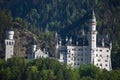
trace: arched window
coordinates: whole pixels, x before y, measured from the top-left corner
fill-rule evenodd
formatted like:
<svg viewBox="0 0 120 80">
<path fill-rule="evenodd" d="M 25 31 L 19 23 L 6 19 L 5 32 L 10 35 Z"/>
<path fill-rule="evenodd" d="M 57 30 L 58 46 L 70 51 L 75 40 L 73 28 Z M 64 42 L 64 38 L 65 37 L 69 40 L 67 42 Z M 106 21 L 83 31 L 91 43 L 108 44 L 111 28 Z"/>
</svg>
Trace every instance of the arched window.
<svg viewBox="0 0 120 80">
<path fill-rule="evenodd" d="M 9 42 L 9 45 L 11 45 L 11 42 Z"/>
<path fill-rule="evenodd" d="M 12 42 L 12 46 L 14 43 L 15 42 Z"/>
<path fill-rule="evenodd" d="M 8 42 L 7 40 L 7 44 L 8 46 Z"/>
<path fill-rule="evenodd" d="M 102 67 L 102 64 L 99 65 Z"/>
</svg>

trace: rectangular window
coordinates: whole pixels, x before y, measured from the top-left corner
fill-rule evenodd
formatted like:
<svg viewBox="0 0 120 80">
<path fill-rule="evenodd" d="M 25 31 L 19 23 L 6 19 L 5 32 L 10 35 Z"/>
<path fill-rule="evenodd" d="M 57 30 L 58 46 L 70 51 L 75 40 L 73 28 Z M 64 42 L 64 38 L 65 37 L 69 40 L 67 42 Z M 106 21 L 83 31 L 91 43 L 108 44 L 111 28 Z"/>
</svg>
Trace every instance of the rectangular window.
<svg viewBox="0 0 120 80">
<path fill-rule="evenodd" d="M 98 63 L 99 62 L 102 60 L 98 59 Z"/>
<path fill-rule="evenodd" d="M 79 50 L 78 48 L 78 51 L 82 51 L 81 47 Z"/>
<path fill-rule="evenodd" d="M 107 54 L 107 59 L 109 57 Z"/>
<path fill-rule="evenodd" d="M 105 62 L 108 62 L 108 60 L 105 60 Z"/>
<path fill-rule="evenodd" d="M 109 52 L 109 50 L 105 51 L 108 52 Z"/>
<path fill-rule="evenodd" d="M 83 58 L 81 58 L 81 61 L 83 61 Z"/>
<path fill-rule="evenodd" d="M 76 63 L 73 64 L 76 65 Z"/>
<path fill-rule="evenodd" d="M 71 49 L 74 51 L 76 51 L 76 49 Z"/>
<path fill-rule="evenodd" d="M 106 63 L 106 68 L 108 66 Z"/>
<path fill-rule="evenodd" d="M 98 57 L 98 54 L 96 54 L 96 57 Z"/>
<path fill-rule="evenodd" d="M 99 56 L 102 57 L 102 55 Z"/>
</svg>

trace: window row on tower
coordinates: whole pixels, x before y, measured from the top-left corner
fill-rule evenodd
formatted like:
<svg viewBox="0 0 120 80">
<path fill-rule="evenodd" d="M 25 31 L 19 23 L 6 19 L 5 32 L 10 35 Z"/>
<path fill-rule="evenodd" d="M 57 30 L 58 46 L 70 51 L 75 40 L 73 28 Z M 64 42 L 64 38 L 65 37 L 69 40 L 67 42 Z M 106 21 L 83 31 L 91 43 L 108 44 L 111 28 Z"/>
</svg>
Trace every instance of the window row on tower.
<svg viewBox="0 0 120 80">
<path fill-rule="evenodd" d="M 9 41 L 8 41 L 7 40 L 6 45 L 14 45 L 14 42 L 12 41 L 13 42 Z"/>
</svg>

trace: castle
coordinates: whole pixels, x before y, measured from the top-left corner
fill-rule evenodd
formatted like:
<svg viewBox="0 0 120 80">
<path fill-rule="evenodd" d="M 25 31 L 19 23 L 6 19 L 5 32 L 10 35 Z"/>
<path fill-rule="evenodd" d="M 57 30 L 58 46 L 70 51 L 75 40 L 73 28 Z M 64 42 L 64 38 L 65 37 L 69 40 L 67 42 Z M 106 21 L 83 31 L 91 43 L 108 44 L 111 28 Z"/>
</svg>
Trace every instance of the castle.
<svg viewBox="0 0 120 80">
<path fill-rule="evenodd" d="M 14 37 L 14 32 L 11 28 L 10 30 L 6 31 L 6 35 L 5 44 L 5 60 L 6 60 L 14 56 L 14 49 L 15 41 L 13 37 Z M 25 54 L 27 54 L 27 59 L 34 59 L 38 58 L 42 57 L 40 58 L 45 57 L 43 58 L 49 57 L 49 55 L 47 51 L 45 51 L 45 48 L 43 52 L 40 48 L 38 49 L 37 50 L 37 46 L 34 40 L 31 45 L 28 46 L 30 46 L 29 51 L 30 52 Z"/>
<path fill-rule="evenodd" d="M 93 64 L 98 67 L 102 69 L 112 70 L 111 63 L 111 54 L 112 44 L 109 39 L 108 36 L 97 36 L 97 32 L 96 27 L 97 23 L 94 11 L 94 9 L 91 14 L 91 16 L 88 22 L 89 31 L 86 35 L 83 29 L 82 34 L 76 41 L 73 41 L 71 37 L 70 36 L 69 40 L 67 36 L 64 42 L 65 42 L 63 45 L 62 41 L 63 42 L 60 38 L 60 37 L 56 32 L 55 43 L 56 43 L 55 48 L 55 57 L 62 63 L 66 63 L 72 67 L 78 67 L 82 64 Z M 8 32 L 7 30 L 7 38 L 5 40 L 6 49 L 5 52 L 5 59 L 11 58 L 14 54 L 14 46 L 15 42 L 13 38 L 14 34 L 14 32 L 13 30 L 9 30 Z M 44 57 L 45 58 L 50 56 L 44 52 L 40 49 L 37 50 L 36 47 L 37 46 L 36 44 L 32 44 L 31 47 L 31 53 L 27 55 L 28 59 L 35 59 L 40 57 Z"/>
<path fill-rule="evenodd" d="M 90 20 L 89 18 L 88 23 L 89 30 L 87 34 L 86 35 L 83 29 L 81 36 L 81 37 L 77 38 L 79 39 L 75 41 L 74 42 L 70 36 L 69 40 L 67 36 L 64 41 L 59 37 L 61 36 L 56 33 L 56 38 L 55 55 L 61 63 L 66 63 L 72 67 L 78 67 L 82 64 L 93 64 L 98 67 L 102 69 L 112 70 L 110 69 L 112 69 L 111 64 L 111 55 L 112 43 L 111 43 L 109 38 L 107 37 L 109 36 L 97 36 L 97 32 L 96 27 L 97 23 L 95 15 L 94 10 L 91 12 Z"/>
</svg>

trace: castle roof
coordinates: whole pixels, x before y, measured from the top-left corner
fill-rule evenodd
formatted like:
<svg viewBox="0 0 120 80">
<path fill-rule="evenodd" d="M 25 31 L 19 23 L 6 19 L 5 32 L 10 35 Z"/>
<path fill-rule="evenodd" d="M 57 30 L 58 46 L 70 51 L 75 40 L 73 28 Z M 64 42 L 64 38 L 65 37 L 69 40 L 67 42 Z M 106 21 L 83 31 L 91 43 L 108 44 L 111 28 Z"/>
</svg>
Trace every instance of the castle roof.
<svg viewBox="0 0 120 80">
<path fill-rule="evenodd" d="M 89 15 L 89 19 L 96 19 L 95 14 L 94 8 L 93 10 L 91 10 Z"/>
<path fill-rule="evenodd" d="M 80 46 L 88 46 L 88 43 L 87 36 L 84 31 L 83 33 L 82 31 L 81 36 L 68 36 L 65 38 L 61 38 L 63 39 L 59 38 L 60 41 L 61 39 L 62 45 L 67 45 Z M 67 40 L 67 41 L 66 42 L 66 40 Z"/>
<path fill-rule="evenodd" d="M 108 36 L 109 35 L 97 35 L 97 47 L 102 47 L 102 41 L 104 38 L 104 47 L 110 47 L 110 40 Z"/>
<path fill-rule="evenodd" d="M 62 38 L 60 37 L 59 36 L 59 40 L 61 40 L 62 45 L 66 45 L 67 47 L 67 45 L 78 46 L 89 46 L 88 39 L 87 40 L 87 35 L 85 33 L 85 31 L 83 36 L 82 34 L 83 34 L 82 32 L 81 35 L 79 36 L 69 37 L 71 36 L 67 37 L 67 39 L 68 37 L 67 42 L 65 38 L 60 39 Z M 96 46 L 99 47 L 103 47 L 102 45 L 102 41 L 104 38 L 104 47 L 108 48 L 109 46 L 110 48 L 110 40 L 108 36 L 109 35 L 97 35 L 97 39 Z M 72 40 L 73 41 L 70 40 L 71 38 Z"/>
</svg>

